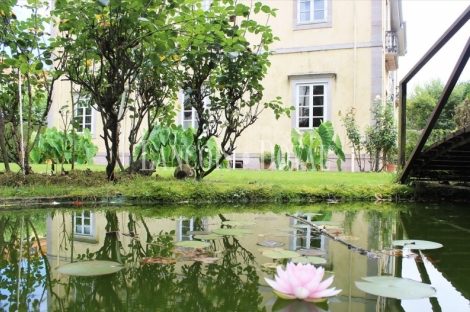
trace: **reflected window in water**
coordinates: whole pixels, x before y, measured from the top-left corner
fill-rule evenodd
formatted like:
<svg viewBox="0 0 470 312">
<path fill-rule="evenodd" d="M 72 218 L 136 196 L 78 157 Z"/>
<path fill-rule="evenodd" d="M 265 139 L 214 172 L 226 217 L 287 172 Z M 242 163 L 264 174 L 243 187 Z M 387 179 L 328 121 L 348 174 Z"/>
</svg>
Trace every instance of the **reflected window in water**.
<svg viewBox="0 0 470 312">
<path fill-rule="evenodd" d="M 94 214 L 89 211 L 84 211 L 81 213 L 75 213 L 74 218 L 76 219 L 74 220 L 75 226 L 74 233 L 75 235 L 84 236 L 90 236 L 90 237 L 94 235 L 93 226 L 93 220 Z"/>
</svg>

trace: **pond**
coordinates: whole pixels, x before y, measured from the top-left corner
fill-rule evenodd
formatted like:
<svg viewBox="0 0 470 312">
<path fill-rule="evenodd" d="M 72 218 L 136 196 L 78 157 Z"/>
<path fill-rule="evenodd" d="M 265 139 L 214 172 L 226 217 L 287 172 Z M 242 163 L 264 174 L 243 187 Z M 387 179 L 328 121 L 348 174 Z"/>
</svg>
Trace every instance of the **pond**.
<svg viewBox="0 0 470 312">
<path fill-rule="evenodd" d="M 1 278 L 0 285 L 0 311 L 264 311 L 460 311 L 470 311 L 470 265 L 468 237 L 470 230 L 470 211 L 463 206 L 437 205 L 412 205 L 385 203 L 357 204 L 341 204 L 210 207 L 187 207 L 181 206 L 159 207 L 98 207 L 74 206 L 37 210 L 19 210 L 0 213 Z M 324 302 L 318 303 L 278 299 L 264 277 L 274 279 L 276 265 L 284 266 L 293 259 L 275 256 L 283 250 L 297 251 L 303 259 L 325 269 L 325 278 L 334 275 L 333 286 L 343 291 Z M 390 276 L 410 279 L 431 285 L 436 293 L 430 298 L 406 300 L 394 299 L 392 295 L 377 296 L 360 290 L 355 284 L 370 276 Z M 442 248 L 425 250 L 403 249 L 393 245 L 393 241 L 402 239 L 425 240 L 443 244 Z M 323 234 L 309 223 L 316 223 Z"/>
</svg>

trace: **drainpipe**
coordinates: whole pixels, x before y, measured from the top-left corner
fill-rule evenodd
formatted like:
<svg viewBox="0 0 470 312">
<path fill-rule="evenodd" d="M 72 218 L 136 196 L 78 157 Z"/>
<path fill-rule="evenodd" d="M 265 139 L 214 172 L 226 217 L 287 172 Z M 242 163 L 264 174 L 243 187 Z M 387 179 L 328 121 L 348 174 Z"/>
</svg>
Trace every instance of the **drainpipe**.
<svg viewBox="0 0 470 312">
<path fill-rule="evenodd" d="M 353 109 L 357 108 L 356 107 L 356 86 L 357 64 L 357 27 L 356 6 L 356 0 L 354 0 L 353 5 L 354 16 L 353 19 L 354 23 L 353 28 L 354 39 L 353 48 L 353 59 L 354 57 L 353 64 Z M 355 154 L 353 146 L 351 149 L 351 172 L 355 172 Z"/>
</svg>

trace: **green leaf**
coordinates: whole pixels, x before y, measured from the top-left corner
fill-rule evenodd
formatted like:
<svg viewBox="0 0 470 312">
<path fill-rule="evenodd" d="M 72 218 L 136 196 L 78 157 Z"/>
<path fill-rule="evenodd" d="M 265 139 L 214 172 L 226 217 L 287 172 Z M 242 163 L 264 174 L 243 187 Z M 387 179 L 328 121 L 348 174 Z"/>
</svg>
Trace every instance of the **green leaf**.
<svg viewBox="0 0 470 312">
<path fill-rule="evenodd" d="M 261 7 L 261 11 L 262 11 L 267 14 L 269 14 L 271 11 L 270 7 L 266 5 L 264 5 Z"/>
<path fill-rule="evenodd" d="M 323 264 L 327 262 L 326 259 L 320 257 L 310 256 L 305 257 L 301 256 L 302 257 L 291 258 L 292 262 L 296 263 L 300 263 L 307 264 L 307 263 L 314 264 Z"/>
<path fill-rule="evenodd" d="M 374 276 L 372 277 L 362 277 L 367 282 L 355 282 L 357 288 L 367 293 L 379 296 L 398 299 L 402 300 L 407 299 L 414 299 L 427 298 L 432 296 L 437 292 L 434 288 L 427 284 L 424 284 L 413 280 L 387 276 Z"/>
<path fill-rule="evenodd" d="M 115 273 L 123 269 L 124 267 L 123 265 L 117 262 L 98 260 L 93 261 L 89 261 L 77 262 L 66 264 L 56 268 L 57 272 L 67 275 L 76 276 L 94 276 L 105 275 Z"/>
<path fill-rule="evenodd" d="M 436 249 L 443 247 L 443 245 L 439 243 L 429 241 L 421 240 L 416 240 L 409 239 L 405 240 L 396 240 L 392 241 L 392 244 L 396 246 L 402 246 L 405 248 L 413 249 L 417 250 Z"/>
<path fill-rule="evenodd" d="M 207 234 L 203 235 L 196 235 L 195 234 L 194 239 L 203 240 L 214 240 L 221 239 L 225 236 L 222 235 L 214 234 Z"/>
<path fill-rule="evenodd" d="M 42 62 L 38 62 L 35 67 L 36 70 L 42 70 L 43 68 L 43 63 Z"/>
<path fill-rule="evenodd" d="M 248 230 L 244 229 L 217 229 L 212 231 L 213 233 L 226 236 L 242 236 L 245 234 L 251 234 L 252 232 Z"/>
<path fill-rule="evenodd" d="M 278 259 L 282 259 L 295 258 L 300 257 L 300 254 L 294 251 L 288 250 L 284 250 L 282 251 L 271 251 L 263 252 L 262 255 L 263 255 L 270 258 Z"/>
</svg>

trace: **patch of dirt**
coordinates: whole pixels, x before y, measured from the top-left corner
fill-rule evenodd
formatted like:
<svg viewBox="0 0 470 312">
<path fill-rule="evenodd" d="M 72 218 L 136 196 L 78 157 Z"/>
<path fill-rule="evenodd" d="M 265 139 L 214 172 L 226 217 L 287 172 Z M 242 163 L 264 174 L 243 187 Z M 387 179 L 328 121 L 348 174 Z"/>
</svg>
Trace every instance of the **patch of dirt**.
<svg viewBox="0 0 470 312">
<path fill-rule="evenodd" d="M 32 186 L 41 185 L 45 186 L 50 185 L 60 185 L 79 186 L 90 187 L 103 185 L 103 183 L 108 183 L 107 179 L 106 172 L 102 171 L 80 170 L 72 170 L 63 174 L 59 173 L 54 175 L 40 174 L 35 173 L 24 176 L 19 173 L 4 173 L 0 174 L 0 186 L 9 187 L 18 187 L 24 185 Z M 115 175 L 117 183 L 135 180 L 136 175 L 123 172 L 116 172 Z"/>
</svg>

